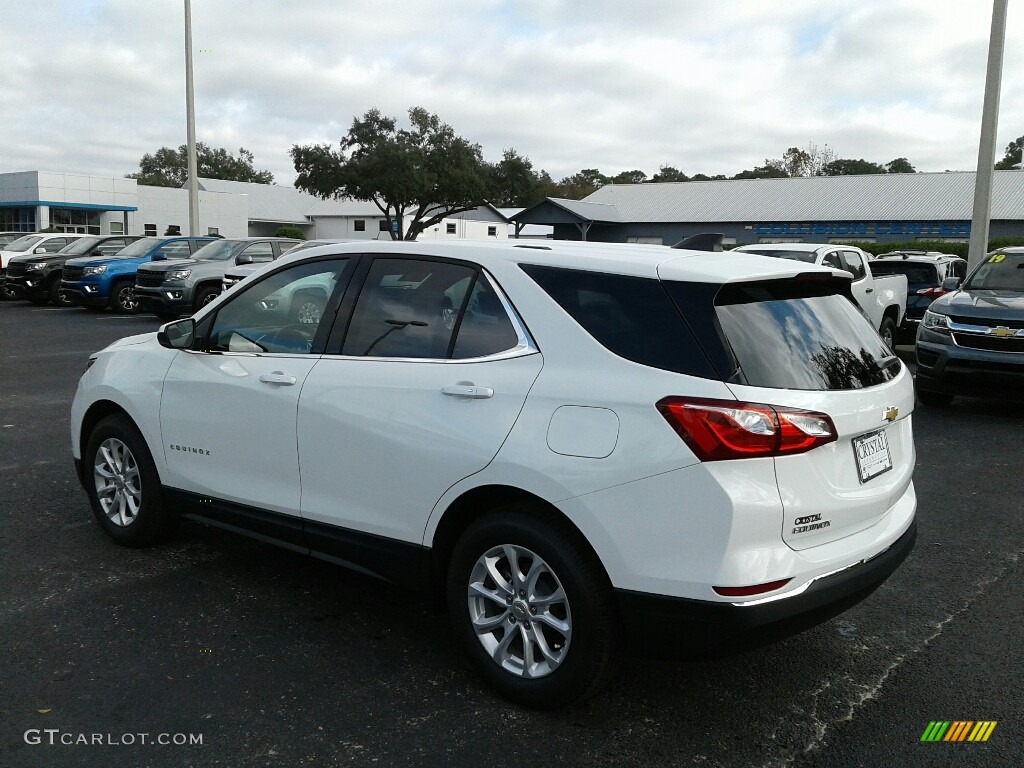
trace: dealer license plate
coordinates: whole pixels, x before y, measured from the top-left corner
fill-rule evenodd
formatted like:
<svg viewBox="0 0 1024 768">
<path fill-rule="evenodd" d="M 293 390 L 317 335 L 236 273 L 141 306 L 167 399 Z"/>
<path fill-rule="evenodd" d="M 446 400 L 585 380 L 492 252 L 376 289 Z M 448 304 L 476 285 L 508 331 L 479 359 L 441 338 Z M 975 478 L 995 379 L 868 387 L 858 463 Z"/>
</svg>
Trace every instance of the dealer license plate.
<svg viewBox="0 0 1024 768">
<path fill-rule="evenodd" d="M 875 432 L 860 436 L 852 440 L 859 474 L 860 483 L 864 483 L 881 474 L 892 469 L 892 462 L 886 435 L 884 429 Z"/>
</svg>

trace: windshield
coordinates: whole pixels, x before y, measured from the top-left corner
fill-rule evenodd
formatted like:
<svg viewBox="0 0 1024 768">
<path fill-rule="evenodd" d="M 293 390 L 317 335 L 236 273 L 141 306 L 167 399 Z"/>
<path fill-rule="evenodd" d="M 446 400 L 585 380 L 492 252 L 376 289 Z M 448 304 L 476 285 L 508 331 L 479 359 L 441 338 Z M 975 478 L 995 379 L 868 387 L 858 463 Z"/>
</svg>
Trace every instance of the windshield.
<svg viewBox="0 0 1024 768">
<path fill-rule="evenodd" d="M 200 260 L 205 260 L 218 261 L 230 259 L 234 251 L 238 246 L 237 242 L 225 240 L 217 240 L 201 247 L 193 254 L 192 258 Z"/>
<path fill-rule="evenodd" d="M 816 259 L 816 253 L 812 251 L 782 250 L 766 249 L 762 250 L 752 249 L 743 249 L 743 252 L 752 253 L 759 255 L 785 259 L 809 263 L 814 263 Z"/>
<path fill-rule="evenodd" d="M 81 255 L 90 253 L 100 241 L 100 237 L 85 237 L 74 241 L 60 250 L 59 253 L 63 255 Z"/>
<path fill-rule="evenodd" d="M 18 238 L 6 246 L 6 250 L 19 251 L 24 251 L 28 250 L 38 242 L 42 240 L 42 236 L 36 235 L 31 236 L 26 236 Z"/>
<path fill-rule="evenodd" d="M 985 262 L 975 270 L 965 283 L 964 288 L 970 290 L 983 290 L 1024 292 L 1024 253 L 1007 253 L 1003 252 L 990 255 Z"/>
<path fill-rule="evenodd" d="M 145 254 L 162 243 L 164 239 L 151 237 L 138 240 L 130 244 L 116 254 L 116 258 L 123 258 L 141 256 Z"/>
</svg>

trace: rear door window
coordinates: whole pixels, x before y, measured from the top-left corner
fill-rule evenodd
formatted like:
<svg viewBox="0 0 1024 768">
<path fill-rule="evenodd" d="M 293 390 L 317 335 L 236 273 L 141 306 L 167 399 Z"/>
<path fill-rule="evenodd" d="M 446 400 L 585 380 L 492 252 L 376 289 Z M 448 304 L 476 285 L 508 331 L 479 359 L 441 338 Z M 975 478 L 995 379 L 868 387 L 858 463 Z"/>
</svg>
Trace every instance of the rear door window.
<svg viewBox="0 0 1024 768">
<path fill-rule="evenodd" d="M 352 356 L 428 359 L 443 359 L 447 357 L 457 320 L 457 314 L 465 302 L 466 294 L 476 277 L 477 271 L 469 266 L 438 261 L 394 258 L 378 258 L 372 263 L 356 303 L 342 349 L 342 354 Z"/>
</svg>

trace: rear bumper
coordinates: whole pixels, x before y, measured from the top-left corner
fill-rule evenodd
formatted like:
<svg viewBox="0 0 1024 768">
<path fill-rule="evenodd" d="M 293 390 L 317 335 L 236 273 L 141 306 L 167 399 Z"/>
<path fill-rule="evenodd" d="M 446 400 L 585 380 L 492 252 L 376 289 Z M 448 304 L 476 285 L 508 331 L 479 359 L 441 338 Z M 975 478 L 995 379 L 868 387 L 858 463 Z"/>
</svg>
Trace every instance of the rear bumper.
<svg viewBox="0 0 1024 768">
<path fill-rule="evenodd" d="M 621 618 L 626 629 L 627 641 L 635 651 L 660 655 L 717 654 L 757 647 L 786 637 L 821 623 L 843 612 L 868 596 L 892 574 L 912 550 L 916 537 L 916 519 L 899 539 L 879 554 L 834 573 L 813 579 L 798 593 L 772 600 L 738 603 L 711 602 L 641 593 L 625 590 L 616 590 Z"/>
</svg>

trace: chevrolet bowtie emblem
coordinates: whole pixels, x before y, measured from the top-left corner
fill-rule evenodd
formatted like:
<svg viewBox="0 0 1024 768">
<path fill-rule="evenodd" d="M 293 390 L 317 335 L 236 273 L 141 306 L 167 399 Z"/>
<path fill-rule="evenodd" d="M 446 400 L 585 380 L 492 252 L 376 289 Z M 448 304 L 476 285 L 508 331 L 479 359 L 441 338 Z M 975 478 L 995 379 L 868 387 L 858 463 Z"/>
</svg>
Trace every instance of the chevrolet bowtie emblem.
<svg viewBox="0 0 1024 768">
<path fill-rule="evenodd" d="M 894 406 L 891 406 L 883 412 L 883 420 L 890 422 L 895 421 L 898 416 L 899 412 L 898 408 Z"/>
<path fill-rule="evenodd" d="M 1018 332 L 1005 326 L 999 326 L 990 329 L 987 333 L 994 336 L 1003 337 L 1015 336 Z"/>
</svg>

